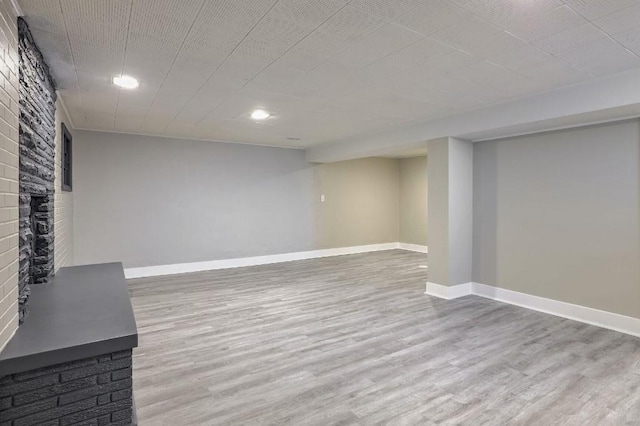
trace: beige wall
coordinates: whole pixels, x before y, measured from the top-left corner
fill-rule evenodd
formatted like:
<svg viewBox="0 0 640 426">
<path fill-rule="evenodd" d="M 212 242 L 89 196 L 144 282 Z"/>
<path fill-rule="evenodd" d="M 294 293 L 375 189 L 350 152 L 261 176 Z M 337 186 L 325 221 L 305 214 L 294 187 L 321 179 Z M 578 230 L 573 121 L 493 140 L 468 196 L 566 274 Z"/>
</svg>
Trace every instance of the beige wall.
<svg viewBox="0 0 640 426">
<path fill-rule="evenodd" d="M 383 158 L 368 158 L 363 159 L 317 165 L 315 169 L 315 191 L 317 222 L 317 248 L 321 249 L 393 242 L 397 242 L 399 238 L 399 204 L 400 170 L 398 160 Z M 321 202 L 320 198 L 323 193 L 326 201 Z"/>
<path fill-rule="evenodd" d="M 0 192 L 0 349 L 4 347 L 17 328 L 18 324 L 18 161 L 18 104 L 19 100 L 17 20 L 9 1 L 2 1 L 0 5 Z"/>
<path fill-rule="evenodd" d="M 427 246 L 427 156 L 421 156 L 400 160 L 400 242 Z"/>
<path fill-rule="evenodd" d="M 474 216 L 473 281 L 525 293 L 640 318 L 640 172 L 640 120 L 552 133 L 540 134 L 497 141 L 475 143 L 474 148 Z"/>
<path fill-rule="evenodd" d="M 73 259 L 73 192 L 62 191 L 61 167 L 62 161 L 62 138 L 61 123 L 65 123 L 66 127 L 73 136 L 74 131 L 64 109 L 59 100 L 56 103 L 55 145 L 56 143 L 55 164 L 55 184 L 54 207 L 54 231 L 55 235 L 54 246 L 54 263 L 56 272 L 61 267 L 72 265 Z"/>
</svg>

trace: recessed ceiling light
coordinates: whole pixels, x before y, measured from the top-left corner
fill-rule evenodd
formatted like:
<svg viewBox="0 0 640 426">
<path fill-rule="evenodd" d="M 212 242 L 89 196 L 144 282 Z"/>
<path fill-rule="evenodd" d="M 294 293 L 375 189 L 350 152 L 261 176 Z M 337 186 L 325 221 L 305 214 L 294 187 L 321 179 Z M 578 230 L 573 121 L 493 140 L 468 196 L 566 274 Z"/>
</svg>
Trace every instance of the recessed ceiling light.
<svg viewBox="0 0 640 426">
<path fill-rule="evenodd" d="M 118 86 L 122 88 L 129 89 L 133 89 L 138 88 L 139 84 L 138 80 L 130 76 L 126 75 L 121 75 L 123 76 L 118 76 L 113 78 L 113 83 Z"/>
<path fill-rule="evenodd" d="M 251 118 L 255 120 L 263 120 L 268 118 L 272 115 L 271 114 L 264 110 L 260 109 L 255 109 L 251 114 Z"/>
</svg>

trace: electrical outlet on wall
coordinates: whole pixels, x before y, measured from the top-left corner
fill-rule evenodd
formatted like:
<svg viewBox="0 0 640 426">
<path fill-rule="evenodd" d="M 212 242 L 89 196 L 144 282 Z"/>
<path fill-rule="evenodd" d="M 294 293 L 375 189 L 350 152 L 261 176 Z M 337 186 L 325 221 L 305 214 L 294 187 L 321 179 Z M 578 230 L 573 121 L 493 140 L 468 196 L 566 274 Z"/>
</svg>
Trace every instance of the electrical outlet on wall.
<svg viewBox="0 0 640 426">
<path fill-rule="evenodd" d="M 321 202 L 325 202 L 325 195 L 323 194 L 321 194 L 320 200 Z"/>
</svg>

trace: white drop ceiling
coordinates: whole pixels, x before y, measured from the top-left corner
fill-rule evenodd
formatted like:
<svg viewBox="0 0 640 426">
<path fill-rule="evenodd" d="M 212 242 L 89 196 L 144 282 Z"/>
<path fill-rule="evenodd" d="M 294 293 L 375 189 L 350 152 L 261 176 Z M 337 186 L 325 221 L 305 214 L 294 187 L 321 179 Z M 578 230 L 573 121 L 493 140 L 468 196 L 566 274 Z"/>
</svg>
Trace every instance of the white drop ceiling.
<svg viewBox="0 0 640 426">
<path fill-rule="evenodd" d="M 66 107 L 76 128 L 307 148 L 420 123 L 640 67 L 640 0 L 191 0 L 19 0 L 27 20 L 51 68 Z M 110 83 L 114 75 L 128 74 L 140 80 L 140 87 L 130 92 Z M 248 117 L 254 108 L 264 108 L 275 116 L 258 124 Z"/>
</svg>

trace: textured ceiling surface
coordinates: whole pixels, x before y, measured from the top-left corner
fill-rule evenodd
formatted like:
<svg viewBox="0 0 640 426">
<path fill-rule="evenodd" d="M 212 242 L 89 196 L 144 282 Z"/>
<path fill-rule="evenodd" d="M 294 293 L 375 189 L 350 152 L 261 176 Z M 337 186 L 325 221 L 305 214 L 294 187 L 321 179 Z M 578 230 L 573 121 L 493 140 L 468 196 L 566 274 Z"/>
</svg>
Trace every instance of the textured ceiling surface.
<svg viewBox="0 0 640 426">
<path fill-rule="evenodd" d="M 281 146 L 306 147 L 426 121 L 640 67 L 640 0 L 187 0 L 20 0 L 25 16 L 49 64 L 75 127 L 79 128 L 242 142 Z M 140 80 L 139 89 L 128 91 L 112 85 L 113 76 L 128 74 Z M 258 124 L 248 117 L 254 108 L 265 108 L 274 116 Z"/>
</svg>

